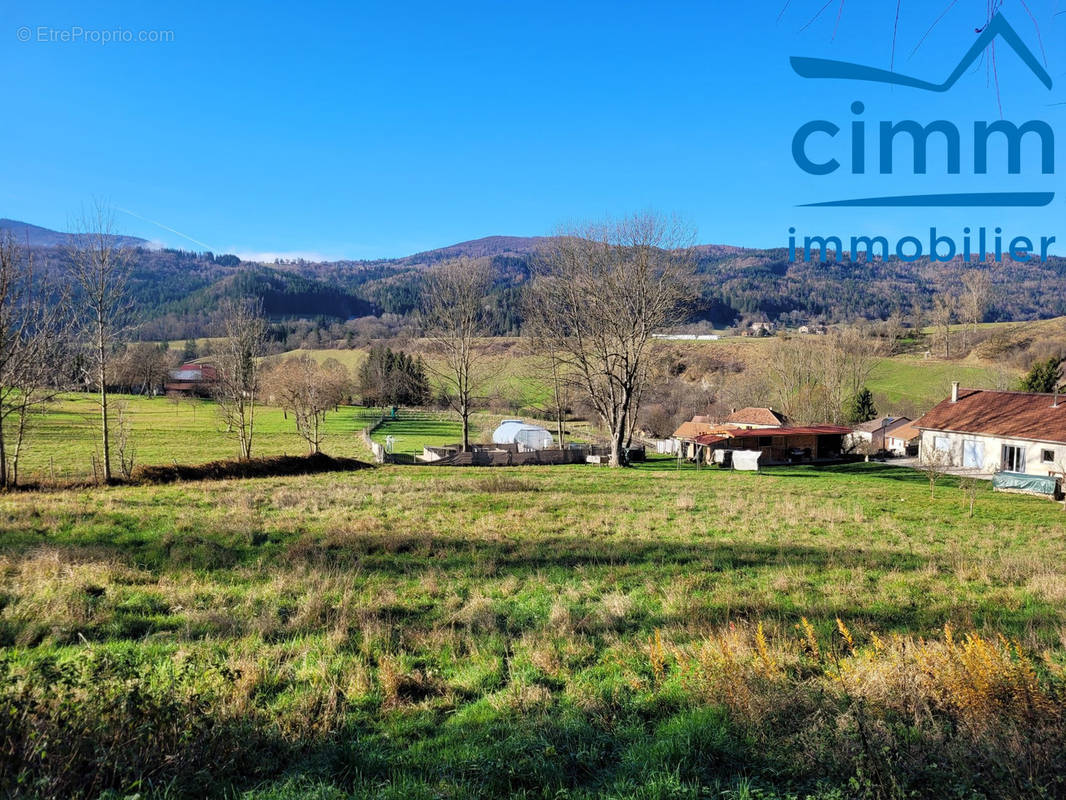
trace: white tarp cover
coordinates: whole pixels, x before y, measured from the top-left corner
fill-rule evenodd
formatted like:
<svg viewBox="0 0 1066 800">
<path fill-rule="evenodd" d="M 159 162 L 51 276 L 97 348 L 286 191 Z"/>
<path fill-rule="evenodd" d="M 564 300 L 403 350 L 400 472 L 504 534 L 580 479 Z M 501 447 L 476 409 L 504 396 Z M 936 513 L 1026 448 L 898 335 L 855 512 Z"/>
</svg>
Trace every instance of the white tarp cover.
<svg viewBox="0 0 1066 800">
<path fill-rule="evenodd" d="M 762 455 L 762 451 L 756 450 L 732 450 L 732 465 L 734 470 L 751 471 L 759 471 L 759 460 Z"/>
<path fill-rule="evenodd" d="M 492 438 L 494 444 L 518 444 L 527 449 L 538 450 L 546 448 L 552 444 L 553 438 L 550 432 L 542 427 L 525 423 L 521 420 L 504 420 L 494 432 Z"/>
</svg>

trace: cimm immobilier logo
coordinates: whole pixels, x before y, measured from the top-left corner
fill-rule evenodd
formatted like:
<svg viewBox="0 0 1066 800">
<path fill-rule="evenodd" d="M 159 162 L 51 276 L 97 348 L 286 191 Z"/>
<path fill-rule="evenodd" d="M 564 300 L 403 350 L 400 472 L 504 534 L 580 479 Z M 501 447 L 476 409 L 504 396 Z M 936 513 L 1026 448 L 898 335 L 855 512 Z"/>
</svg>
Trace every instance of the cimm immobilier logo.
<svg viewBox="0 0 1066 800">
<path fill-rule="evenodd" d="M 898 174 L 893 158 L 893 142 L 898 135 L 908 134 L 913 147 L 913 175 L 927 175 L 929 139 L 935 133 L 946 143 L 946 172 L 950 175 L 963 171 L 960 127 L 945 119 L 923 125 L 915 120 L 881 121 L 878 129 L 879 145 L 875 168 L 866 147 L 865 104 L 857 99 L 851 106 L 850 143 L 837 123 L 824 119 L 808 121 L 797 130 L 792 141 L 792 157 L 800 169 L 814 176 L 826 176 L 848 168 L 853 175 L 863 175 L 874 168 L 882 175 Z M 795 226 L 789 229 L 789 261 L 825 261 L 835 249 L 836 258 L 859 258 L 860 251 L 866 258 L 895 256 L 904 261 L 915 261 L 924 256 L 936 261 L 949 261 L 955 258 L 1002 261 L 1005 254 L 1015 261 L 1048 260 L 1048 249 L 1056 237 L 1004 236 L 1002 228 L 963 228 L 961 243 L 931 227 L 927 236 L 904 236 L 891 245 L 885 236 L 852 236 L 847 249 L 839 236 L 806 236 L 798 245 Z M 840 61 L 793 56 L 790 60 L 794 72 L 806 79 L 832 79 L 885 84 L 931 92 L 948 92 L 998 36 L 1008 44 L 1049 91 L 1054 83 L 1048 73 L 1003 16 L 997 12 L 951 74 L 940 84 L 886 70 Z M 1055 193 L 1044 191 L 935 193 L 837 199 L 806 203 L 802 207 L 873 208 L 993 208 L 1042 207 L 1051 204 Z M 996 136 L 1004 138 L 1008 175 L 1022 175 L 1022 138 L 1036 136 L 1039 142 L 1039 168 L 1042 175 L 1054 174 L 1055 146 L 1053 128 L 1043 120 L 1030 120 L 1020 124 L 1005 119 L 972 122 L 974 176 L 989 174 L 989 142 Z M 846 165 L 836 157 L 817 162 L 809 153 L 814 137 L 827 137 Z"/>
</svg>

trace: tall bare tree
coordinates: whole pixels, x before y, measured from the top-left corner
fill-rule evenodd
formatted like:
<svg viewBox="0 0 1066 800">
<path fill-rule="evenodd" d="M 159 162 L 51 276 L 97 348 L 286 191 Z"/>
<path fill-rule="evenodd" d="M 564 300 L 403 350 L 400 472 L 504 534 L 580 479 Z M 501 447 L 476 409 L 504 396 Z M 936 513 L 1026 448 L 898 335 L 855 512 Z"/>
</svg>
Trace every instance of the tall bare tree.
<svg viewBox="0 0 1066 800">
<path fill-rule="evenodd" d="M 828 405 L 825 383 L 826 372 L 829 367 L 825 353 L 826 347 L 822 342 L 813 343 L 795 338 L 778 340 L 771 347 L 769 357 L 765 359 L 764 368 L 769 378 L 765 384 L 775 397 L 775 403 L 789 418 L 802 423 L 825 421 L 823 416 Z"/>
<path fill-rule="evenodd" d="M 297 431 L 307 443 L 311 454 L 319 453 L 323 436 L 323 423 L 327 412 L 339 406 L 350 393 L 352 385 L 350 373 L 335 359 L 328 359 L 321 364 L 306 353 L 299 356 L 290 357 L 274 367 L 268 375 L 272 393 L 286 411 L 292 412 Z"/>
<path fill-rule="evenodd" d="M 1 235 L 0 240 L 0 489 L 17 485 L 19 459 L 25 440 L 31 414 L 58 392 L 60 368 L 68 341 L 69 321 L 66 316 L 68 305 L 64 294 L 47 280 L 35 275 L 32 260 L 9 235 Z"/>
<path fill-rule="evenodd" d="M 565 443 L 565 418 L 570 396 L 571 378 L 566 372 L 566 366 L 559 354 L 548 342 L 543 349 L 549 365 L 551 377 L 552 401 L 552 409 L 557 427 L 557 439 L 561 448 Z"/>
<path fill-rule="evenodd" d="M 966 321 L 970 323 L 975 333 L 978 325 L 982 321 L 988 305 L 991 288 L 991 280 L 989 272 L 984 269 L 973 269 L 965 272 L 962 277 L 962 287 L 960 302 L 966 316 Z"/>
<path fill-rule="evenodd" d="M 488 334 L 485 298 L 492 285 L 492 278 L 488 263 L 483 260 L 461 258 L 436 267 L 427 274 L 423 298 L 423 314 L 428 338 L 443 352 L 445 364 L 443 368 L 430 367 L 444 383 L 449 402 L 460 418 L 462 426 L 462 450 L 469 451 L 469 419 L 478 392 L 486 377 L 483 355 L 477 348 L 477 340 Z"/>
<path fill-rule="evenodd" d="M 265 352 L 266 329 L 261 300 L 230 300 L 223 304 L 224 335 L 218 346 L 217 363 L 218 378 L 214 394 L 222 420 L 238 441 L 240 458 L 246 460 L 251 458 L 256 407 L 260 386 L 260 361 Z"/>
<path fill-rule="evenodd" d="M 951 325 L 954 321 L 959 303 L 957 295 L 949 292 L 943 292 L 935 297 L 932 313 L 932 318 L 934 325 L 939 332 L 942 340 L 945 360 L 951 358 Z"/>
<path fill-rule="evenodd" d="M 116 349 L 129 318 L 131 303 L 128 288 L 130 269 L 129 253 L 116 235 L 113 212 L 104 204 L 96 201 L 76 224 L 68 246 L 68 256 L 70 275 L 77 290 L 82 313 L 82 337 L 88 348 L 87 376 L 99 393 L 101 452 L 104 483 L 112 480 L 108 396 L 108 384 Z"/>
<path fill-rule="evenodd" d="M 536 328 L 535 340 L 555 352 L 568 373 L 574 376 L 610 435 L 610 465 L 623 466 L 625 446 L 631 438 L 647 374 L 646 361 L 652 335 L 682 320 L 687 280 L 693 266 L 690 256 L 691 232 L 679 220 L 645 212 L 619 220 L 592 224 L 564 231 L 535 264 L 528 302 L 530 324 Z"/>
<path fill-rule="evenodd" d="M 822 361 L 821 371 L 826 389 L 825 396 L 826 402 L 822 421 L 837 423 L 844 421 L 846 405 L 861 392 L 884 350 L 884 345 L 867 329 L 857 325 L 833 330 L 824 340 L 819 350 Z"/>
</svg>

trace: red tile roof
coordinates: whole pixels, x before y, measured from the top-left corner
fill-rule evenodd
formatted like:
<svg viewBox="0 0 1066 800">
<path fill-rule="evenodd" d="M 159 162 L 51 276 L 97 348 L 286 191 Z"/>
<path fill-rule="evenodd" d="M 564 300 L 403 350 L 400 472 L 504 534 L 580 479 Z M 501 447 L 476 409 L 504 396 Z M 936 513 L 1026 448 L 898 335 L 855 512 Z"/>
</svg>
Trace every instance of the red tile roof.
<svg viewBox="0 0 1066 800">
<path fill-rule="evenodd" d="M 680 427 L 673 433 L 673 438 L 680 439 L 689 439 L 718 430 L 722 427 L 715 423 L 693 420 L 681 423 Z"/>
<path fill-rule="evenodd" d="M 908 422 L 907 424 L 897 427 L 890 428 L 886 435 L 890 438 L 898 439 L 909 442 L 921 435 L 920 432 L 914 425 L 914 423 Z"/>
<path fill-rule="evenodd" d="M 882 429 L 887 432 L 891 432 L 896 428 L 912 421 L 908 418 L 904 417 L 882 417 L 854 426 L 854 430 L 871 433 L 879 433 Z"/>
<path fill-rule="evenodd" d="M 1058 406 L 1054 405 L 1056 395 L 972 389 L 959 389 L 957 402 L 946 399 L 932 409 L 914 424 L 918 429 L 970 433 L 1040 441 L 1066 443 L 1066 395 L 1059 395 Z"/>
<path fill-rule="evenodd" d="M 786 420 L 785 416 L 776 412 L 769 408 L 753 407 L 747 407 L 731 413 L 723 422 L 728 423 L 779 426 L 785 424 Z"/>
<path fill-rule="evenodd" d="M 723 430 L 695 437 L 696 443 L 703 445 L 712 444 L 729 439 L 736 439 L 753 438 L 767 436 L 777 436 L 842 435 L 851 433 L 851 428 L 831 425 L 814 425 L 812 426 L 797 426 L 750 429 L 737 429 L 729 431 Z"/>
</svg>

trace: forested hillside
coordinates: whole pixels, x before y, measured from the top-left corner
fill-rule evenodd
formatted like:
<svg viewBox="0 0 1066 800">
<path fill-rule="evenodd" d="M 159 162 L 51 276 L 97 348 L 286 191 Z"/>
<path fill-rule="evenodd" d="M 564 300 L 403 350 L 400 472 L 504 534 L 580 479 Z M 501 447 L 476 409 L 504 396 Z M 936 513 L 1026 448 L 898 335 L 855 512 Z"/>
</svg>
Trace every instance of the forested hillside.
<svg viewBox="0 0 1066 800">
<path fill-rule="evenodd" d="M 522 326 L 520 294 L 537 251 L 551 241 L 547 238 L 495 236 L 400 258 L 362 261 L 248 263 L 232 255 L 149 248 L 144 240 L 121 236 L 132 263 L 131 287 L 141 339 L 177 339 L 211 336 L 217 332 L 219 306 L 225 298 L 251 295 L 261 298 L 279 339 L 314 337 L 317 344 L 415 332 L 425 271 L 437 264 L 456 257 L 487 259 L 496 280 L 486 303 L 496 335 L 518 335 Z M 958 293 L 963 273 L 977 268 L 976 264 L 885 261 L 789 264 L 785 249 L 761 250 L 705 244 L 694 249 L 696 269 L 689 322 L 722 328 L 746 319 L 764 319 L 794 325 L 815 321 L 830 323 L 859 318 L 877 320 L 895 316 L 929 324 L 939 297 L 959 300 L 956 321 L 967 321 Z M 983 264 L 988 280 L 980 315 L 982 321 L 1022 321 L 1066 315 L 1066 259 L 1053 258 L 1047 263 Z M 66 256 L 63 233 L 4 219 L 0 225 L 29 246 L 37 263 L 50 272 L 61 272 Z"/>
</svg>

